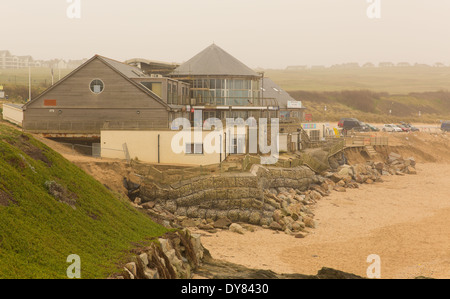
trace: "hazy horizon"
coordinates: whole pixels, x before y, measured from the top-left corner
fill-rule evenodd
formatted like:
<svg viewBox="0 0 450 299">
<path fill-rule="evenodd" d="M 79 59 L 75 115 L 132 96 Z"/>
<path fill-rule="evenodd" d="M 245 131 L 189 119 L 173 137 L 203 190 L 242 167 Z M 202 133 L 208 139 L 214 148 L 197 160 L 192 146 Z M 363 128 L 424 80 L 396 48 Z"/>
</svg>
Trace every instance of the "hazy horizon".
<svg viewBox="0 0 450 299">
<path fill-rule="evenodd" d="M 81 19 L 70 19 L 66 12 L 70 4 L 66 0 L 16 1 L 0 0 L 3 15 L 2 19 L 7 26 L 0 39 L 0 50 L 8 50 L 15 55 L 31 55 L 35 60 L 88 58 L 98 54 L 122 61 L 136 57 L 148 59 L 182 63 L 213 43 L 219 46 L 252 68 L 281 69 L 294 65 L 329 65 L 353 62 L 361 64 L 371 62 L 375 64 L 386 61 L 396 63 L 401 62 L 433 64 L 439 62 L 449 65 L 450 42 L 445 38 L 449 35 L 450 21 L 447 14 L 450 10 L 450 1 L 438 0 L 427 2 L 423 0 L 381 0 L 381 19 L 370 19 L 366 12 L 371 4 L 364 0 L 337 1 L 333 0 L 177 0 L 155 1 L 131 0 L 127 1 L 81 0 Z"/>
</svg>

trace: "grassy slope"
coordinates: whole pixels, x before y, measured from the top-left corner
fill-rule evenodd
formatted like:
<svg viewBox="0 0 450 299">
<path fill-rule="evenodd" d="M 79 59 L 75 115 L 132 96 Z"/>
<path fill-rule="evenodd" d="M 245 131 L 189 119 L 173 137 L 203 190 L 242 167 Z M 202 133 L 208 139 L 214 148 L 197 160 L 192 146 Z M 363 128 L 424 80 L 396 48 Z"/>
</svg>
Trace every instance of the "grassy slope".
<svg viewBox="0 0 450 299">
<path fill-rule="evenodd" d="M 41 143 L 12 128 L 0 124 L 0 191 L 15 202 L 7 206 L 0 205 L 0 278 L 66 278 L 66 272 L 69 265 L 66 260 L 69 255 L 76 254 L 81 257 L 81 270 L 82 278 L 104 278 L 116 271 L 120 260 L 125 257 L 133 242 L 142 242 L 163 234 L 167 230 L 152 222 L 148 217 L 132 208 L 124 199 L 119 199 L 102 185 L 77 167 Z M 64 187 L 76 200 L 76 210 L 64 203 L 60 202 L 48 193 L 45 182 L 53 179 Z"/>
</svg>

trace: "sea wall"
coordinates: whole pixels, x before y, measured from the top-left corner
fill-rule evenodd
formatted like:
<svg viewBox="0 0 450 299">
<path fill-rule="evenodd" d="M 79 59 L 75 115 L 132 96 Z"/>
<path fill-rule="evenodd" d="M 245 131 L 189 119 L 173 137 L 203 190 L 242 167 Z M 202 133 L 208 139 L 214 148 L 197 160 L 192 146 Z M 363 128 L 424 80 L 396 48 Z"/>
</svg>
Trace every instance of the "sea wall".
<svg viewBox="0 0 450 299">
<path fill-rule="evenodd" d="M 316 173 L 304 166 L 287 169 L 274 168 L 254 165 L 249 173 L 203 176 L 179 182 L 164 188 L 158 187 L 150 182 L 141 186 L 140 192 L 141 204 L 150 203 L 158 205 L 176 216 L 185 216 L 191 218 L 216 220 L 222 218 L 227 218 L 234 222 L 240 222 L 258 225 L 270 225 L 273 220 L 273 212 L 279 207 L 276 202 L 268 200 L 263 190 L 274 188 L 290 188 L 302 191 L 307 190 L 313 182 Z"/>
</svg>

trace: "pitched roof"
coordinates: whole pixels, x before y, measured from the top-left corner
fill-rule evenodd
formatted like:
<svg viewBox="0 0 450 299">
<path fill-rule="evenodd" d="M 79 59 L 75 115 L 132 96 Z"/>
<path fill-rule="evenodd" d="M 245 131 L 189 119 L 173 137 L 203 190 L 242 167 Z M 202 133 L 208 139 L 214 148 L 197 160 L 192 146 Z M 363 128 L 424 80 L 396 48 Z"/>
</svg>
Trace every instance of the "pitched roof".
<svg viewBox="0 0 450 299">
<path fill-rule="evenodd" d="M 166 107 L 169 107 L 168 104 L 163 101 L 155 94 L 140 84 L 131 79 L 136 78 L 150 78 L 139 69 L 139 68 L 131 66 L 121 62 L 98 55 L 95 55 L 80 66 L 74 70 L 66 76 L 40 94 L 35 98 L 25 104 L 23 107 L 25 109 L 31 104 L 43 96 L 47 93 L 61 84 L 71 77 L 76 73 L 94 60 L 98 59 L 113 70 L 119 74 L 132 84 L 151 97 Z"/>
<path fill-rule="evenodd" d="M 296 101 L 294 98 L 290 96 L 290 94 L 285 91 L 269 78 L 265 77 L 263 80 L 263 94 L 264 98 L 273 98 L 277 100 L 280 108 L 285 110 L 288 106 L 288 102 L 292 101 Z"/>
<path fill-rule="evenodd" d="M 131 79 L 134 78 L 149 78 L 149 76 L 142 72 L 142 70 L 134 66 L 129 65 L 106 57 L 100 56 L 98 54 L 98 57 L 125 76 Z"/>
<path fill-rule="evenodd" d="M 172 74 L 173 76 L 188 75 L 216 75 L 247 76 L 260 77 L 260 75 L 251 69 L 215 44 L 213 44 L 177 68 Z"/>
</svg>

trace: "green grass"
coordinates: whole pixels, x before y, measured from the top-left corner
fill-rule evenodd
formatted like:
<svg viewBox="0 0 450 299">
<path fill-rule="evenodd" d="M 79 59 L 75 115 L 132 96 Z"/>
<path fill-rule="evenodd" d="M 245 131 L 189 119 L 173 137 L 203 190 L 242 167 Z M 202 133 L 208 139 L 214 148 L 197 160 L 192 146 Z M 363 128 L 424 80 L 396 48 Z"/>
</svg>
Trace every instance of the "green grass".
<svg viewBox="0 0 450 299">
<path fill-rule="evenodd" d="M 166 229 L 152 222 L 147 216 L 131 207 L 126 199 L 118 197 L 93 178 L 49 148 L 31 137 L 0 123 L 0 191 L 11 199 L 11 205 L 0 205 L 0 279 L 9 278 L 67 278 L 66 272 L 70 264 L 65 261 L 70 254 L 78 254 L 81 259 L 81 278 L 105 278 L 118 271 L 120 265 L 129 254 L 130 250 L 139 243 L 144 244 L 165 233 Z M 50 195 L 45 185 L 45 181 L 54 181 L 63 186 L 76 202 L 76 210 Z"/>
</svg>

